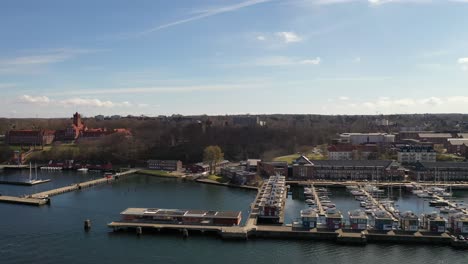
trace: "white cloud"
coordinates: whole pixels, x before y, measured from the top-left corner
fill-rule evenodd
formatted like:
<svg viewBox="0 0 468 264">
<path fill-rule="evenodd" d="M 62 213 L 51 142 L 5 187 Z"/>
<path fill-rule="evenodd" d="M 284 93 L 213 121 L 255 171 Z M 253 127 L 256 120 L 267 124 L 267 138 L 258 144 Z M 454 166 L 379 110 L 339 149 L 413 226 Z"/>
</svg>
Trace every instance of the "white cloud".
<svg viewBox="0 0 468 264">
<path fill-rule="evenodd" d="M 314 58 L 316 59 L 307 59 L 300 61 L 300 64 L 311 65 L 319 65 L 321 62 L 321 58 L 319 57 Z"/>
<path fill-rule="evenodd" d="M 226 6 L 218 7 L 202 11 L 200 14 L 187 18 L 175 21 L 158 26 L 144 31 L 138 35 L 142 35 L 150 33 L 178 25 L 194 21 L 209 17 L 220 14 L 232 12 L 244 8 L 264 3 L 272 1 L 273 0 L 247 0 L 242 2 Z"/>
<path fill-rule="evenodd" d="M 104 107 L 108 108 L 117 107 L 128 107 L 132 105 L 127 101 L 119 103 L 116 103 L 108 100 L 104 101 L 97 99 L 74 98 L 70 99 L 60 100 L 59 99 L 58 104 L 65 106 L 79 106 L 100 107 Z"/>
<path fill-rule="evenodd" d="M 18 101 L 21 103 L 41 104 L 46 104 L 50 103 L 51 100 L 46 96 L 37 96 L 23 95 L 18 98 Z"/>
<path fill-rule="evenodd" d="M 338 99 L 342 101 L 346 101 L 350 99 L 349 97 L 344 96 L 340 96 Z"/>
<path fill-rule="evenodd" d="M 289 32 L 283 31 L 285 32 L 276 32 L 278 33 L 274 34 L 284 41 L 284 43 L 293 43 L 302 41 L 302 37 L 293 32 Z"/>
<path fill-rule="evenodd" d="M 463 57 L 465 58 L 459 58 L 458 60 L 458 64 L 462 67 L 460 68 L 464 71 L 468 71 L 468 57 Z"/>
<path fill-rule="evenodd" d="M 459 64 L 468 64 L 468 57 L 464 57 L 466 58 L 459 58 L 458 61 Z"/>
<path fill-rule="evenodd" d="M 256 37 L 257 40 L 262 41 L 266 40 L 265 36 L 261 35 L 260 35 Z"/>
<path fill-rule="evenodd" d="M 318 65 L 321 63 L 321 59 L 322 58 L 318 57 L 311 59 L 300 59 L 291 57 L 283 56 L 271 56 L 267 57 L 259 58 L 251 62 L 247 63 L 243 63 L 242 66 L 285 66 L 306 65 Z"/>
<path fill-rule="evenodd" d="M 360 63 L 361 61 L 361 57 L 355 57 L 353 61 L 356 63 Z"/>
</svg>

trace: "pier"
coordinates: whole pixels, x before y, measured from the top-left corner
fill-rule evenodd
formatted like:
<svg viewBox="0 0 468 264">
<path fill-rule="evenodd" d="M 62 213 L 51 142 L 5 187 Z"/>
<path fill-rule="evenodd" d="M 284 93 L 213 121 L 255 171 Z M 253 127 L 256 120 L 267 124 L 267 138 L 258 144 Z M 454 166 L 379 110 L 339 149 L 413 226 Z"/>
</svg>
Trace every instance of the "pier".
<svg viewBox="0 0 468 264">
<path fill-rule="evenodd" d="M 48 203 L 49 202 L 48 199 L 30 198 L 19 197 L 13 196 L 7 196 L 1 195 L 0 198 L 0 202 L 7 203 L 20 204 L 37 206 L 44 205 Z"/>
<path fill-rule="evenodd" d="M 133 169 L 121 173 L 117 173 L 110 178 L 106 178 L 106 177 L 76 184 L 46 191 L 29 195 L 25 197 L 5 196 L 0 196 L 0 202 L 21 204 L 38 206 L 43 205 L 50 203 L 50 197 L 57 195 L 82 189 L 106 183 L 110 183 L 118 179 L 123 176 L 132 174 L 138 171 L 138 169 Z"/>
<path fill-rule="evenodd" d="M 395 213 L 390 211 L 377 200 L 366 190 L 361 186 L 359 186 L 360 191 L 362 191 L 368 199 L 370 201 L 381 210 L 386 212 L 391 216 L 393 221 L 398 221 L 399 217 Z"/>
<path fill-rule="evenodd" d="M 31 186 L 35 185 L 40 184 L 46 183 L 52 181 L 49 179 L 45 179 L 47 180 L 40 180 L 22 181 L 0 181 L 0 184 L 16 185 Z"/>
<path fill-rule="evenodd" d="M 324 210 L 316 190 L 314 185 L 311 185 L 312 194 L 314 198 L 316 205 L 319 210 L 319 215 L 325 215 L 325 210 Z"/>
</svg>

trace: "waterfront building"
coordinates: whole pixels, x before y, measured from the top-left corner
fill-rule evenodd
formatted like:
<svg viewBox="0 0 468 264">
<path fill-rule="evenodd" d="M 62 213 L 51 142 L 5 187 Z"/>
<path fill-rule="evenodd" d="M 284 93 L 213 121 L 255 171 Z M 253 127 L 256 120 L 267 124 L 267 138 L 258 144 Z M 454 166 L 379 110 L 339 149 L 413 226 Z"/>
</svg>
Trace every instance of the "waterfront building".
<svg viewBox="0 0 468 264">
<path fill-rule="evenodd" d="M 420 222 L 419 216 L 410 211 L 408 211 L 403 213 L 400 216 L 400 225 L 402 230 L 405 231 L 415 231 L 415 232 L 419 230 Z"/>
<path fill-rule="evenodd" d="M 374 228 L 375 230 L 386 231 L 393 230 L 394 228 L 395 223 L 393 218 L 388 212 L 381 210 L 380 210 L 373 213 L 374 223 Z"/>
<path fill-rule="evenodd" d="M 453 234 L 468 234 L 468 215 L 460 212 L 449 216 L 450 227 Z"/>
<path fill-rule="evenodd" d="M 198 225 L 209 225 L 228 226 L 239 225 L 241 221 L 241 211 L 218 211 L 196 210 L 166 209 L 150 208 L 127 208 L 125 211 L 121 212 L 122 220 L 124 222 L 162 223 L 169 224 Z"/>
<path fill-rule="evenodd" d="M 284 176 L 276 175 L 277 176 L 272 176 L 263 184 L 259 194 L 259 199 L 257 202 L 257 204 L 259 211 L 257 219 L 259 223 L 277 224 L 281 224 L 283 220 L 284 212 L 284 207 L 286 199 L 286 193 L 285 178 Z"/>
<path fill-rule="evenodd" d="M 182 162 L 179 160 L 149 160 L 147 161 L 148 165 L 148 168 L 151 169 L 155 170 L 174 171 L 181 171 L 182 169 Z"/>
<path fill-rule="evenodd" d="M 305 156 L 300 156 L 292 167 L 292 173 L 291 177 L 295 179 L 308 180 L 347 180 L 362 180 L 393 181 L 400 181 L 404 179 L 405 173 L 405 169 L 396 162 L 388 160 L 318 160 L 310 161 Z"/>
<path fill-rule="evenodd" d="M 420 162 L 416 164 L 411 176 L 413 180 L 420 181 L 464 181 L 468 180 L 468 162 Z"/>
<path fill-rule="evenodd" d="M 271 176 L 269 175 L 274 175 L 278 174 L 284 176 L 288 176 L 288 163 L 286 162 L 281 161 L 277 162 L 269 162 L 259 161 L 261 162 L 257 162 L 257 171 L 259 175 L 265 178 Z"/>
<path fill-rule="evenodd" d="M 364 230 L 368 228 L 368 225 L 369 219 L 367 215 L 364 211 L 360 210 L 355 210 L 348 213 L 349 214 L 350 228 L 353 230 Z"/>
<path fill-rule="evenodd" d="M 429 162 L 435 162 L 436 160 L 436 151 L 430 146 L 403 146 L 405 147 L 401 147 L 398 151 L 398 162 L 403 163 Z"/>
<path fill-rule="evenodd" d="M 258 163 L 261 162 L 261 159 L 247 159 L 246 164 L 246 170 L 250 172 L 257 172 L 258 167 Z"/>
<path fill-rule="evenodd" d="M 325 214 L 326 220 L 326 225 L 327 229 L 335 230 L 340 229 L 342 228 L 343 222 L 343 216 L 340 211 L 336 210 L 336 208 L 328 208 Z"/>
<path fill-rule="evenodd" d="M 256 172 L 252 172 L 247 170 L 246 166 L 235 166 L 233 167 L 226 167 L 221 169 L 220 174 L 225 177 L 229 179 L 231 183 L 240 185 L 244 185 L 255 180 L 256 174 Z"/>
<path fill-rule="evenodd" d="M 302 223 L 303 228 L 308 229 L 312 229 L 317 227 L 317 224 L 318 214 L 316 210 L 309 208 L 311 209 L 305 209 L 300 211 Z"/>
<path fill-rule="evenodd" d="M 424 226 L 428 231 L 432 232 L 443 233 L 447 231 L 447 220 L 436 213 L 432 213 L 430 214 L 424 215 L 423 220 L 424 218 Z"/>
</svg>

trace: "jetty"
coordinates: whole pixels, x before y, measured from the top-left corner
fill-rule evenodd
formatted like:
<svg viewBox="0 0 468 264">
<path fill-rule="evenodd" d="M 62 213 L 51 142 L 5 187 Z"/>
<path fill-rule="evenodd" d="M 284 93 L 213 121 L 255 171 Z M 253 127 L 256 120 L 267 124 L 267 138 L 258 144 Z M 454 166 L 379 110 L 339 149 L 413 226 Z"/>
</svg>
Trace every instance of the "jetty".
<svg viewBox="0 0 468 264">
<path fill-rule="evenodd" d="M 311 185 L 312 194 L 314 198 L 316 205 L 319 210 L 319 215 L 325 215 L 325 210 L 324 210 L 321 202 L 317 193 L 316 189 L 314 185 Z"/>
<path fill-rule="evenodd" d="M 40 184 L 46 183 L 51 181 L 50 179 L 46 179 L 44 180 L 40 180 L 22 181 L 0 181 L 0 184 L 14 185 L 31 186 L 35 185 Z"/>
<path fill-rule="evenodd" d="M 57 195 L 82 189 L 106 183 L 110 183 L 115 181 L 119 179 L 120 177 L 132 174 L 138 171 L 138 169 L 133 169 L 123 172 L 117 173 L 111 177 L 106 177 L 85 182 L 74 184 L 67 186 L 42 192 L 36 193 L 25 197 L 5 196 L 0 196 L 0 202 L 21 204 L 30 205 L 40 206 L 41 205 L 50 204 L 50 197 Z"/>
</svg>

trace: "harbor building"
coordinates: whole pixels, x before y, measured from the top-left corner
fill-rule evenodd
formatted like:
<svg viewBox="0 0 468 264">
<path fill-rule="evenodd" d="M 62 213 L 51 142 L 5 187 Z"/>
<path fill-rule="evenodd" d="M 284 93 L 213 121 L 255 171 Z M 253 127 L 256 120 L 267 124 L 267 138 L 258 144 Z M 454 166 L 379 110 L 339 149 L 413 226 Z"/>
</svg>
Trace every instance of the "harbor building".
<svg viewBox="0 0 468 264">
<path fill-rule="evenodd" d="M 343 225 L 343 216 L 340 211 L 336 210 L 336 208 L 328 208 L 325 214 L 326 221 L 326 225 L 327 229 L 334 230 L 341 229 Z"/>
<path fill-rule="evenodd" d="M 404 179 L 405 173 L 405 169 L 396 162 L 388 160 L 317 160 L 311 161 L 305 157 L 303 155 L 297 159 L 292 167 L 292 173 L 291 178 L 303 180 L 362 180 L 393 181 L 400 181 Z"/>
<path fill-rule="evenodd" d="M 452 139 L 448 139 L 448 142 L 446 148 L 448 153 L 457 154 L 465 156 L 467 152 L 468 148 L 468 138 L 450 138 Z"/>
<path fill-rule="evenodd" d="M 398 162 L 403 163 L 429 162 L 436 162 L 436 151 L 430 146 L 404 146 L 399 149 L 397 154 L 398 156 Z"/>
<path fill-rule="evenodd" d="M 147 161 L 148 165 L 148 168 L 151 169 L 155 170 L 172 171 L 181 171 L 182 169 L 182 162 L 179 160 L 149 160 Z"/>
<path fill-rule="evenodd" d="M 381 210 L 373 213 L 374 223 L 374 229 L 376 230 L 385 231 L 389 231 L 394 229 L 395 222 L 394 221 L 393 217 L 386 211 Z"/>
<path fill-rule="evenodd" d="M 259 223 L 276 224 L 282 224 L 284 216 L 284 208 L 287 194 L 285 184 L 285 177 L 277 175 L 276 176 L 272 176 L 263 184 L 259 194 L 259 198 L 258 205 L 259 211 L 257 219 Z"/>
<path fill-rule="evenodd" d="M 269 175 L 274 175 L 278 174 L 284 176 L 288 176 L 288 164 L 289 163 L 280 161 L 278 162 L 268 162 L 261 161 L 257 162 L 257 174 L 265 178 L 271 176 Z"/>
<path fill-rule="evenodd" d="M 464 181 L 468 180 L 468 162 L 418 162 L 415 167 L 414 171 L 412 172 L 412 176 L 413 180 L 420 181 Z"/>
<path fill-rule="evenodd" d="M 406 211 L 400 215 L 400 225 L 402 230 L 405 231 L 413 231 L 415 232 L 419 230 L 420 222 L 419 216 L 410 211 Z"/>
<path fill-rule="evenodd" d="M 125 222 L 161 223 L 170 224 L 193 225 L 209 225 L 228 226 L 239 225 L 241 221 L 241 211 L 218 211 L 196 210 L 167 209 L 149 208 L 129 208 L 121 213 L 122 220 Z"/>
<path fill-rule="evenodd" d="M 450 226 L 452 233 L 457 234 L 468 234 L 468 215 L 464 214 L 460 212 L 449 217 L 450 221 Z"/>
<path fill-rule="evenodd" d="M 307 209 L 305 209 L 300 211 L 302 223 L 303 228 L 310 229 L 316 228 L 317 227 L 317 223 L 318 215 L 317 211 L 311 208 Z"/>
<path fill-rule="evenodd" d="M 364 230 L 368 228 L 369 217 L 367 215 L 364 211 L 360 210 L 355 210 L 348 213 L 349 214 L 350 228 L 353 230 Z"/>
<path fill-rule="evenodd" d="M 424 228 L 432 232 L 441 233 L 443 233 L 447 231 L 447 220 L 436 213 L 432 213 L 423 216 L 423 220 Z"/>
</svg>

